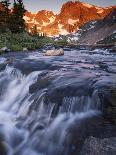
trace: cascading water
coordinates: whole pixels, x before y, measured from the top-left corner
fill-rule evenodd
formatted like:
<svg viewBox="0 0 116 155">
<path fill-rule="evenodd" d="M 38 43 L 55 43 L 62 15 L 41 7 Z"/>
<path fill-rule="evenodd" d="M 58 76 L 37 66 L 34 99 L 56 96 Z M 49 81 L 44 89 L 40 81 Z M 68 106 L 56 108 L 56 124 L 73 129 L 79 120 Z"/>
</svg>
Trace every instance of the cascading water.
<svg viewBox="0 0 116 155">
<path fill-rule="evenodd" d="M 100 117 L 102 104 L 99 96 L 100 96 L 98 89 L 99 84 L 103 86 L 108 83 L 109 87 L 112 82 L 114 87 L 115 83 L 115 78 L 114 74 L 115 70 L 114 66 L 115 58 L 110 55 L 104 56 L 98 53 L 93 55 L 93 58 L 88 51 L 81 51 L 73 50 L 70 52 L 68 51 L 64 56 L 60 57 L 53 57 L 49 58 L 43 57 L 43 55 L 39 53 L 30 53 L 28 57 L 24 58 L 21 56 L 24 54 L 10 54 L 16 59 L 14 64 L 7 65 L 4 68 L 6 58 L 1 58 L 0 61 L 0 127 L 0 155 L 77 155 L 83 140 L 89 133 L 89 127 L 91 127 L 91 121 L 94 122 L 93 118 Z M 106 70 L 102 68 L 104 64 L 100 63 L 100 68 L 98 65 L 100 60 L 110 63 L 110 67 Z M 93 127 L 92 131 L 95 129 Z"/>
<path fill-rule="evenodd" d="M 63 103 L 59 110 L 58 115 L 53 119 L 51 115 L 54 109 L 55 104 L 50 104 L 48 105 L 44 104 L 44 98 L 46 90 L 41 91 L 38 97 L 39 102 L 38 109 L 30 111 L 30 107 L 34 104 L 34 100 L 30 98 L 33 96 L 29 92 L 29 87 L 36 81 L 38 76 L 41 72 L 37 71 L 33 72 L 27 76 L 23 75 L 19 70 L 12 67 L 6 66 L 5 70 L 0 72 L 0 87 L 1 91 L 0 98 L 0 124 L 1 128 L 0 131 L 3 136 L 3 139 L 5 143 L 6 148 L 8 151 L 7 155 L 29 155 L 27 154 L 36 155 L 56 155 L 67 154 L 67 148 L 63 144 L 66 138 L 68 133 L 68 129 L 72 126 L 74 122 L 77 122 L 84 118 L 93 116 L 97 114 L 97 111 L 91 109 L 91 105 L 92 99 L 88 96 L 63 98 Z M 82 112 L 77 112 L 80 110 Z"/>
<path fill-rule="evenodd" d="M 21 129 L 21 130 L 16 127 L 17 119 L 20 115 L 20 112 L 22 117 L 27 114 L 30 103 L 29 100 L 30 95 L 29 94 L 29 86 L 36 80 L 39 73 L 40 72 L 34 72 L 32 73 L 28 76 L 27 77 L 22 75 L 20 71 L 12 67 L 6 66 L 6 68 L 4 71 L 0 72 L 0 86 L 1 90 L 0 101 L 0 119 L 1 129 L 3 132 L 6 144 L 6 145 L 8 148 L 9 155 L 11 154 L 11 155 L 18 150 L 25 144 L 28 139 L 28 131 L 26 131 L 23 129 Z M 19 141 L 18 139 L 19 137 Z M 13 150 L 14 148 L 14 152 Z"/>
</svg>

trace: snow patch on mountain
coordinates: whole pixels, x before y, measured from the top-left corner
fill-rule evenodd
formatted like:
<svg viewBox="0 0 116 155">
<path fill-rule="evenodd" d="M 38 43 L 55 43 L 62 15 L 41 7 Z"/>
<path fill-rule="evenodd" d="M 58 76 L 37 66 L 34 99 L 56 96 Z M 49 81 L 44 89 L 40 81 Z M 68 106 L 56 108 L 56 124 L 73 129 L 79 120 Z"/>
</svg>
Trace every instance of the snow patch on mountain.
<svg viewBox="0 0 116 155">
<path fill-rule="evenodd" d="M 53 16 L 47 19 L 51 20 L 50 21 L 50 23 L 53 23 L 55 20 L 56 18 L 57 17 Z"/>
<path fill-rule="evenodd" d="M 90 8 L 94 7 L 93 6 L 93 5 L 85 3 L 82 3 L 85 7 Z"/>
<path fill-rule="evenodd" d="M 96 12 L 100 14 L 104 12 L 104 10 L 102 9 L 100 9 Z"/>
<path fill-rule="evenodd" d="M 24 16 L 23 19 L 27 22 L 31 19 L 27 16 Z"/>
<path fill-rule="evenodd" d="M 104 9 L 100 7 L 94 7 L 97 9 L 97 13 L 100 14 L 102 14 L 104 11 Z"/>
<path fill-rule="evenodd" d="M 58 24 L 59 33 L 62 35 L 66 35 L 69 34 L 64 28 L 63 30 L 63 25 L 62 24 Z"/>
<path fill-rule="evenodd" d="M 34 20 L 33 22 L 32 20 L 32 24 L 34 22 L 35 25 L 38 25 L 39 24 L 37 20 Z"/>
<path fill-rule="evenodd" d="M 111 12 L 113 7 L 104 8 L 95 6 L 91 4 L 85 3 L 78 1 L 72 2 L 74 1 L 69 1 L 62 6 L 60 13 L 56 15 L 51 11 L 43 10 L 39 11 L 35 14 L 32 13 L 27 11 L 24 17 L 24 19 L 28 27 L 30 33 L 33 28 L 35 24 L 38 30 L 38 33 L 43 33 L 47 35 L 48 36 L 64 35 L 66 35 L 70 33 L 77 32 L 78 29 L 86 23 L 91 21 L 96 20 L 102 19 Z M 93 23 L 86 29 L 93 29 L 94 27 L 94 23 Z M 86 31 L 85 29 L 84 31 Z M 115 17 L 114 18 L 115 20 Z"/>
<path fill-rule="evenodd" d="M 41 26 L 46 26 L 50 24 L 48 23 L 43 21 L 43 25 Z"/>
<path fill-rule="evenodd" d="M 79 19 L 75 20 L 71 19 L 68 19 L 68 23 L 69 25 L 73 25 L 77 22 L 79 22 Z"/>
</svg>

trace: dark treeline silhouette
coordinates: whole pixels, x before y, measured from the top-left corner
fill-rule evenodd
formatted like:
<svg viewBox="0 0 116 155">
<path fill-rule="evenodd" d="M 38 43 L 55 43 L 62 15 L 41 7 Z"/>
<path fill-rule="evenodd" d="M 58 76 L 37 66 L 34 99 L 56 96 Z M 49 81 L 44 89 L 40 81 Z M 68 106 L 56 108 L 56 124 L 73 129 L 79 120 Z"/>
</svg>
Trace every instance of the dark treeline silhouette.
<svg viewBox="0 0 116 155">
<path fill-rule="evenodd" d="M 22 32 L 25 30 L 25 22 L 23 18 L 25 11 L 26 11 L 24 7 L 23 0 L 14 0 L 13 7 L 10 9 L 9 10 L 10 4 L 9 0 L 1 0 L 0 3 L 0 30 L 1 32 L 5 32 L 9 30 L 13 33 L 17 33 Z"/>
<path fill-rule="evenodd" d="M 31 35 L 36 36 L 45 37 L 46 35 L 46 33 L 44 32 L 39 33 L 37 29 L 37 25 L 34 25 L 31 30 Z M 28 27 L 27 30 L 28 32 Z"/>
</svg>

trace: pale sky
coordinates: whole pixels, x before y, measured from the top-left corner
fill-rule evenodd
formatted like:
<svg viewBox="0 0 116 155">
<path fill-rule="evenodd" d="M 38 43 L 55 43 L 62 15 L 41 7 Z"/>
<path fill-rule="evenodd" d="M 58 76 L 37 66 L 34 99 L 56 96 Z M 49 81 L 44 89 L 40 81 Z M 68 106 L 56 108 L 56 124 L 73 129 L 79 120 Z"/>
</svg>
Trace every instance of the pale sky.
<svg viewBox="0 0 116 155">
<path fill-rule="evenodd" d="M 30 11 L 35 12 L 39 11 L 40 10 L 45 10 L 43 9 L 53 11 L 55 13 L 59 13 L 61 7 L 63 3 L 70 1 L 71 0 L 23 0 L 24 4 L 25 4 L 25 8 Z M 116 0 L 80 0 L 80 1 L 89 3 L 95 5 L 105 7 L 109 6 L 116 5 Z M 13 2 L 13 0 L 9 0 L 12 2 Z M 71 1 L 75 1 L 77 0 L 73 0 Z"/>
</svg>

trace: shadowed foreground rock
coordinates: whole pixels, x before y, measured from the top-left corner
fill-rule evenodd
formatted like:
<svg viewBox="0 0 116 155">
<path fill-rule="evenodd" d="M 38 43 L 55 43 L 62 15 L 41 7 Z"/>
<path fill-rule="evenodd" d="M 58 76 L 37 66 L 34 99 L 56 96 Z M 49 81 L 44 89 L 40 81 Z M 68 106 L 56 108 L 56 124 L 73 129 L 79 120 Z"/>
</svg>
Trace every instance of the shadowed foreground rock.
<svg viewBox="0 0 116 155">
<path fill-rule="evenodd" d="M 87 139 L 84 144 L 81 152 L 80 155 L 116 155 L 116 137 L 106 138 L 102 139 L 91 137 Z"/>
</svg>

